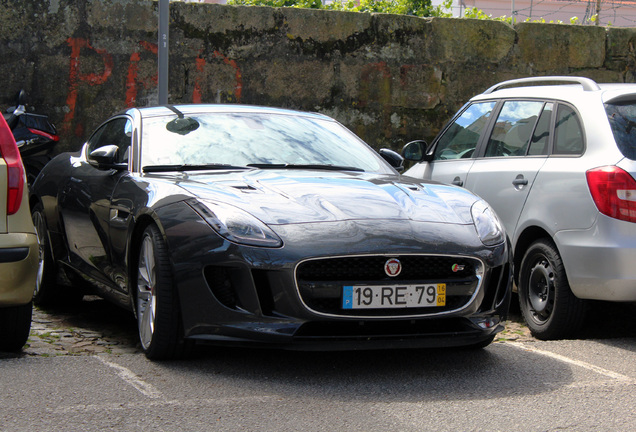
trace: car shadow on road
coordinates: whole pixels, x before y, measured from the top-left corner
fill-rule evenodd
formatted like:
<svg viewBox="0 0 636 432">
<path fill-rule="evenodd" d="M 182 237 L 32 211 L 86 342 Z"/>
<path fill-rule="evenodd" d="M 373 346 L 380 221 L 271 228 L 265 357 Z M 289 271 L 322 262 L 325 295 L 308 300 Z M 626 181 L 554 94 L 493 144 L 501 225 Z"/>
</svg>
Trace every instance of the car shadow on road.
<svg viewBox="0 0 636 432">
<path fill-rule="evenodd" d="M 586 321 L 581 331 L 576 335 L 575 339 L 590 340 L 610 346 L 636 352 L 636 303 L 616 303 L 597 301 L 589 302 L 586 318 Z"/>
<path fill-rule="evenodd" d="M 329 352 L 311 352 L 237 348 L 217 348 L 186 362 L 159 362 L 152 365 L 154 374 L 171 376 L 178 375 L 184 389 L 193 386 L 213 389 L 225 382 L 240 383 L 241 391 L 256 395 L 277 393 L 290 398 L 312 398 L 329 399 L 346 402 L 411 402 L 431 400 L 481 400 L 519 394 L 527 395 L 549 392 L 572 384 L 575 378 L 571 367 L 559 361 L 501 344 L 494 344 L 483 350 L 449 349 L 426 349 Z"/>
</svg>

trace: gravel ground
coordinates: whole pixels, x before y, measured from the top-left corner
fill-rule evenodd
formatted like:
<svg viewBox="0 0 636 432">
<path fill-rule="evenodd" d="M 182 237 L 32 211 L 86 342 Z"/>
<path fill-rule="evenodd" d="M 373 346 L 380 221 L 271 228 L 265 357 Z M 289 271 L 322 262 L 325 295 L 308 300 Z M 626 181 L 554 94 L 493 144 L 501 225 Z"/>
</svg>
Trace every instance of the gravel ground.
<svg viewBox="0 0 636 432">
<path fill-rule="evenodd" d="M 97 297 L 85 296 L 83 301 L 74 307 L 45 309 L 34 307 L 31 332 L 27 345 L 23 349 L 23 355 L 34 356 L 113 354 L 125 354 L 142 352 L 137 340 L 136 325 L 134 317 L 128 312 Z"/>
<path fill-rule="evenodd" d="M 86 296 L 80 304 L 63 308 L 44 309 L 34 308 L 31 332 L 27 345 L 22 351 L 22 355 L 34 356 L 83 355 L 106 354 L 126 354 L 143 352 L 137 340 L 136 322 L 132 314 L 95 296 Z M 498 335 L 496 342 L 501 343 L 508 341 L 526 341 L 533 340 L 527 327 L 513 314 L 511 320 L 506 322 L 506 330 Z"/>
</svg>

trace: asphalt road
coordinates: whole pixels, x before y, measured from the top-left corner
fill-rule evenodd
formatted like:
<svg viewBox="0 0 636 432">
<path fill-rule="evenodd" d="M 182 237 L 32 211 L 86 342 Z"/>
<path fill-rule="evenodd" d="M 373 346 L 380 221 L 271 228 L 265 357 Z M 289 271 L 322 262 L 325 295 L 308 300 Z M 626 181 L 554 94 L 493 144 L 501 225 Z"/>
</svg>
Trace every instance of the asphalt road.
<svg viewBox="0 0 636 432">
<path fill-rule="evenodd" d="M 323 353 L 217 348 L 201 350 L 193 360 L 173 362 L 149 362 L 136 346 L 134 320 L 125 313 L 98 299 L 70 308 L 37 312 L 30 344 L 21 355 L 0 355 L 0 431 L 363 431 L 620 431 L 636 429 L 636 330 L 633 325 L 635 307 L 630 305 L 596 306 L 592 312 L 594 318 L 579 338 L 565 341 L 540 342 L 526 335 L 520 325 L 513 323 L 500 341 L 481 351 L 455 350 L 429 350 Z"/>
</svg>

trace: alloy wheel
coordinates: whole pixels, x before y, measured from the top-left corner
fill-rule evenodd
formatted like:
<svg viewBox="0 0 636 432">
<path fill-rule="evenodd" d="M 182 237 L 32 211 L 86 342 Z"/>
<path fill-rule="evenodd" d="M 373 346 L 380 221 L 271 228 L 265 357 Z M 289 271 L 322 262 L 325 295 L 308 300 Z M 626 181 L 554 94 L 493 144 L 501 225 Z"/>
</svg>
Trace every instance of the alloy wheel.
<svg viewBox="0 0 636 432">
<path fill-rule="evenodd" d="M 137 289 L 137 303 L 138 325 L 140 340 L 144 349 L 146 349 L 150 346 L 155 329 L 155 323 L 157 308 L 157 295 L 156 290 L 157 286 L 155 254 L 153 241 L 150 235 L 146 234 L 143 239 L 140 252 L 138 268 Z"/>
<path fill-rule="evenodd" d="M 34 290 L 34 297 L 37 297 L 40 292 L 42 285 L 44 276 L 45 256 L 45 249 L 47 246 L 45 236 L 46 231 L 42 214 L 37 211 L 33 213 L 32 218 L 36 233 L 38 244 L 38 267 L 36 280 L 36 284 Z"/>
</svg>

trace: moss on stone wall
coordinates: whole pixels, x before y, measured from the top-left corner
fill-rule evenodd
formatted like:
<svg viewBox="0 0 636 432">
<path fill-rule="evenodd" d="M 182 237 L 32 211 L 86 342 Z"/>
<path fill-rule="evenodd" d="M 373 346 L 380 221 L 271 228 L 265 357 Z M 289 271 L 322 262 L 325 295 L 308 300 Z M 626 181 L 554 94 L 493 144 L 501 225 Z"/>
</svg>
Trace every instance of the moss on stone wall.
<svg viewBox="0 0 636 432">
<path fill-rule="evenodd" d="M 469 98 L 501 80 L 530 75 L 584 75 L 600 81 L 635 82 L 635 29 L 525 23 L 513 27 L 498 21 L 434 18 L 281 8 L 231 6 L 173 2 L 170 6 L 170 48 L 169 99 L 171 103 L 242 103 L 284 107 L 321 112 L 332 115 L 376 148 L 387 147 L 398 149 L 411 139 L 431 139 L 451 116 Z M 61 150 L 77 150 L 90 131 L 107 116 L 129 106 L 143 106 L 157 103 L 157 1 L 143 0 L 0 0 L 0 53 L 3 59 L 0 70 L 5 79 L 0 98 L 6 108 L 19 88 L 25 88 L 38 111 L 48 112 L 62 133 Z"/>
</svg>

